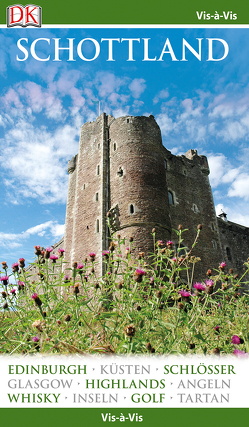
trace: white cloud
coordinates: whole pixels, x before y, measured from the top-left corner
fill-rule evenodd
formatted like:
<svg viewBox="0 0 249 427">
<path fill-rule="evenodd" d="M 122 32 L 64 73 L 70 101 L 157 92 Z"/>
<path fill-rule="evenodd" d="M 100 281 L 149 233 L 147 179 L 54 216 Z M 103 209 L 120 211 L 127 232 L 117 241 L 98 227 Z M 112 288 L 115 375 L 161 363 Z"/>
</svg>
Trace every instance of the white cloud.
<svg viewBox="0 0 249 427">
<path fill-rule="evenodd" d="M 155 97 L 154 96 L 153 103 L 156 104 L 162 99 L 168 98 L 169 97 L 169 93 L 168 90 L 164 89 L 165 90 L 161 90 Z"/>
<path fill-rule="evenodd" d="M 249 200 L 249 175 L 245 173 L 242 173 L 236 177 L 231 186 L 229 189 L 228 194 L 229 197 L 237 197 L 244 198 L 246 201 Z"/>
<path fill-rule="evenodd" d="M 141 78 L 136 78 L 130 83 L 129 88 L 133 97 L 135 98 L 139 98 L 144 91 L 145 91 L 146 87 L 145 80 Z"/>
<path fill-rule="evenodd" d="M 60 238 L 64 235 L 64 225 L 60 224 L 56 221 L 47 221 L 47 222 L 37 225 L 26 230 L 20 233 L 8 233 L 0 232 L 1 247 L 13 248 L 17 248 L 22 246 L 25 241 L 29 239 L 29 237 L 35 235 L 44 237 L 45 235 Z"/>
</svg>

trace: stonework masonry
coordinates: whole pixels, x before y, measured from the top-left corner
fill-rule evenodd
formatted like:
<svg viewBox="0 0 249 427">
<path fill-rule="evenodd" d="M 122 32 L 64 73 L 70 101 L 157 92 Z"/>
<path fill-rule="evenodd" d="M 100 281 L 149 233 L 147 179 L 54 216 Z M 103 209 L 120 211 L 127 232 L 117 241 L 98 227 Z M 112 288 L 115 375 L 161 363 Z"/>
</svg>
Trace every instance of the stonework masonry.
<svg viewBox="0 0 249 427">
<path fill-rule="evenodd" d="M 243 264 L 249 256 L 249 229 L 216 217 L 211 188 L 209 182 L 209 169 L 206 157 L 198 155 L 196 150 L 189 150 L 185 155 L 175 156 L 163 146 L 160 129 L 153 116 L 126 116 L 115 119 L 111 116 L 104 113 L 93 122 L 82 125 L 78 153 L 68 164 L 69 181 L 64 242 L 65 257 L 70 263 L 83 260 L 92 252 L 96 252 L 99 269 L 98 274 L 103 274 L 102 251 L 109 248 L 110 238 L 106 217 L 109 211 L 112 232 L 128 239 L 133 238 L 137 253 L 141 251 L 148 255 L 154 248 L 151 234 L 152 228 L 156 227 L 156 238 L 164 241 L 171 240 L 176 241 L 176 236 L 173 231 L 180 224 L 188 230 L 184 235 L 184 245 L 190 248 L 195 238 L 197 225 L 202 223 L 202 231 L 194 254 L 203 260 L 197 264 L 196 278 L 204 277 L 208 268 L 217 268 L 219 262 L 224 261 L 239 272 L 243 272 Z"/>
</svg>

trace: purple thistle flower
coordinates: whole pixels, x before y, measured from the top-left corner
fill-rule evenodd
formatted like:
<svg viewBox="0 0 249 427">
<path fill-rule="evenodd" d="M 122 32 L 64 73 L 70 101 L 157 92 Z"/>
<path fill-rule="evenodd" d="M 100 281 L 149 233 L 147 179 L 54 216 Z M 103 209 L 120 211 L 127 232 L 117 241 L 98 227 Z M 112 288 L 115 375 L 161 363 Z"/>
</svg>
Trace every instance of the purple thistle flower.
<svg viewBox="0 0 249 427">
<path fill-rule="evenodd" d="M 141 276 L 145 275 L 145 271 L 141 269 L 136 269 L 135 274 L 139 276 Z"/>
<path fill-rule="evenodd" d="M 175 258 L 174 256 L 171 260 L 174 262 L 178 261 L 177 260 L 176 256 Z"/>
<path fill-rule="evenodd" d="M 181 296 L 185 298 L 189 298 L 191 296 L 190 292 L 189 292 L 185 290 L 180 290 L 179 293 Z"/>
<path fill-rule="evenodd" d="M 54 264 L 58 258 L 58 256 L 54 254 L 53 253 L 50 257 L 50 261 L 51 259 Z"/>
<path fill-rule="evenodd" d="M 58 251 L 59 257 L 63 257 L 65 250 L 63 248 L 59 248 Z"/>
<path fill-rule="evenodd" d="M 47 247 L 46 250 L 48 252 L 52 252 L 53 250 L 53 248 L 51 247 Z"/>
<path fill-rule="evenodd" d="M 245 352 L 241 350 L 237 349 L 236 348 L 233 352 L 234 355 L 238 357 L 248 357 L 248 353 Z"/>
<path fill-rule="evenodd" d="M 32 341 L 35 342 L 39 342 L 39 336 L 34 336 L 36 337 L 32 337 Z"/>
<path fill-rule="evenodd" d="M 167 241 L 166 245 L 169 246 L 173 246 L 173 241 L 169 240 L 170 241 Z"/>
<path fill-rule="evenodd" d="M 227 264 L 224 262 L 221 262 L 219 265 L 219 267 L 222 271 L 226 266 Z"/>
<path fill-rule="evenodd" d="M 2 276 L 0 279 L 0 280 L 4 282 L 7 281 L 8 281 L 9 277 L 10 276 Z"/>
<path fill-rule="evenodd" d="M 199 291 L 204 291 L 205 290 L 205 286 L 201 283 L 199 282 L 197 282 L 192 286 Z"/>
<path fill-rule="evenodd" d="M 103 256 L 107 258 L 109 257 L 110 253 L 110 251 L 108 250 L 106 250 L 102 252 L 102 256 Z"/>
<path fill-rule="evenodd" d="M 218 326 L 218 325 L 214 327 L 214 330 L 218 332 L 219 332 L 220 326 Z"/>
<path fill-rule="evenodd" d="M 14 295 L 16 295 L 16 290 L 15 289 L 11 289 L 10 292 L 11 293 Z"/>
<path fill-rule="evenodd" d="M 91 252 L 90 254 L 89 252 L 89 256 L 92 262 L 93 260 L 94 262 L 96 255 L 96 253 L 95 252 Z"/>
<path fill-rule="evenodd" d="M 240 344 L 240 340 L 239 336 L 235 335 L 234 334 L 231 340 L 233 344 Z"/>
<path fill-rule="evenodd" d="M 79 263 L 78 265 L 77 263 L 77 269 L 82 270 L 84 268 L 84 264 L 83 263 Z"/>
<path fill-rule="evenodd" d="M 12 264 L 12 268 L 13 272 L 18 272 L 19 268 L 19 264 L 20 263 L 16 262 Z"/>
<path fill-rule="evenodd" d="M 38 296 L 38 295 L 39 294 L 35 293 L 30 297 L 35 300 Z"/>
<path fill-rule="evenodd" d="M 206 286 L 213 286 L 214 284 L 213 280 L 211 279 L 207 279 L 205 282 Z"/>
</svg>

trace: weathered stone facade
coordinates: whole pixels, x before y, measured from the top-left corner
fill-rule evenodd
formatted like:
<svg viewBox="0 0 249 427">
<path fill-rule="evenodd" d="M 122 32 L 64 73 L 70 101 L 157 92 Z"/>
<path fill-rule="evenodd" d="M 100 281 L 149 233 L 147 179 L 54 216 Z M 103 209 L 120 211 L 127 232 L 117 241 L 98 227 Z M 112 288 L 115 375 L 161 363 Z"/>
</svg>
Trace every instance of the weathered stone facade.
<svg viewBox="0 0 249 427">
<path fill-rule="evenodd" d="M 249 255 L 249 229 L 230 223 L 223 224 L 224 221 L 216 217 L 211 188 L 209 182 L 209 169 L 206 157 L 198 155 L 196 150 L 189 150 L 185 155 L 175 156 L 163 146 L 160 129 L 153 116 L 147 117 L 143 116 L 139 117 L 128 116 L 115 119 L 103 113 L 95 122 L 86 123 L 82 126 L 78 154 L 68 163 L 69 182 L 64 243 L 66 259 L 71 262 L 84 260 L 90 252 L 96 252 L 101 274 L 101 252 L 109 247 L 109 234 L 106 218 L 107 212 L 111 213 L 110 223 L 113 231 L 127 238 L 133 237 L 137 252 L 142 251 L 148 254 L 153 250 L 151 228 L 156 227 L 156 238 L 166 241 L 170 239 L 174 241 L 176 237 L 172 231 L 180 224 L 188 230 L 185 234 L 185 244 L 190 248 L 195 238 L 197 225 L 202 224 L 202 231 L 194 253 L 203 260 L 199 264 L 196 273 L 199 278 L 205 274 L 208 268 L 217 268 L 220 261 L 224 260 L 240 272 L 243 264 Z M 234 243 L 238 238 L 238 244 Z"/>
</svg>

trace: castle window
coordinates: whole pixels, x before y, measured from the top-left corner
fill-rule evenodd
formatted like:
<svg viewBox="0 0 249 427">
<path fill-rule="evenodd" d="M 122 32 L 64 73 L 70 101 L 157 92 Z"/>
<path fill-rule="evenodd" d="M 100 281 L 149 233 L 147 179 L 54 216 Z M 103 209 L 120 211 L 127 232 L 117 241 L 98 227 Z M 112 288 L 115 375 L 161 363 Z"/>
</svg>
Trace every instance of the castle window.
<svg viewBox="0 0 249 427">
<path fill-rule="evenodd" d="M 129 123 L 129 119 L 127 119 L 127 123 Z"/>
<path fill-rule="evenodd" d="M 174 205 L 174 201 L 173 194 L 171 191 L 168 191 L 169 204 L 172 205 Z"/>
<path fill-rule="evenodd" d="M 97 169 L 97 175 L 101 174 L 100 173 L 100 166 L 98 164 Z"/>
<path fill-rule="evenodd" d="M 123 170 L 120 166 L 119 169 L 117 173 L 119 177 L 122 177 L 123 175 Z"/>
<path fill-rule="evenodd" d="M 212 245 L 215 250 L 217 250 L 217 242 L 214 240 L 212 240 Z"/>
<path fill-rule="evenodd" d="M 165 158 L 164 161 L 165 170 L 167 170 L 167 160 Z"/>
<path fill-rule="evenodd" d="M 98 201 L 98 193 L 96 193 L 95 198 L 96 201 Z"/>
<path fill-rule="evenodd" d="M 226 251 L 227 259 L 230 261 L 232 261 L 231 252 L 229 247 L 226 247 Z"/>
<path fill-rule="evenodd" d="M 116 151 L 116 143 L 114 143 L 113 146 L 113 150 Z"/>
<path fill-rule="evenodd" d="M 98 150 L 100 147 L 100 143 L 98 143 Z"/>
<path fill-rule="evenodd" d="M 134 214 L 134 210 L 135 212 L 134 207 L 134 206 L 132 203 L 129 208 L 130 214 Z"/>
<path fill-rule="evenodd" d="M 84 191 L 86 187 L 84 183 L 83 185 L 83 189 Z"/>
<path fill-rule="evenodd" d="M 96 233 L 99 233 L 99 219 L 97 219 L 96 222 Z"/>
</svg>

